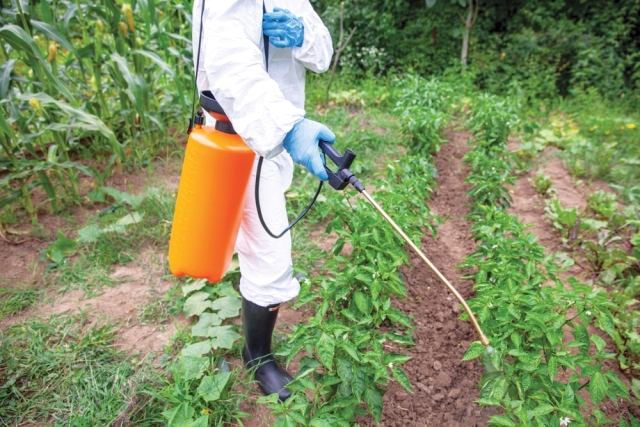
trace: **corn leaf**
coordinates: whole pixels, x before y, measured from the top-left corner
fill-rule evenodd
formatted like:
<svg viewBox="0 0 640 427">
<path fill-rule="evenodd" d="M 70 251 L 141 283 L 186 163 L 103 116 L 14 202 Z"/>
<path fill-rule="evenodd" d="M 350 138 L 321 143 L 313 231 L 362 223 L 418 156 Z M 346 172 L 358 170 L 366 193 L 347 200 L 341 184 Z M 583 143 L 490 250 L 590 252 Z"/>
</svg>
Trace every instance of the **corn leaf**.
<svg viewBox="0 0 640 427">
<path fill-rule="evenodd" d="M 14 136 L 11 128 L 9 124 L 6 120 L 4 114 L 0 114 L 0 132 L 6 134 L 9 138 L 13 138 Z"/>
<path fill-rule="evenodd" d="M 132 50 L 131 53 L 141 55 L 146 57 L 151 60 L 155 63 L 163 70 L 168 73 L 171 77 L 175 77 L 175 72 L 172 67 L 168 65 L 165 61 L 162 60 L 160 56 L 155 53 L 150 51 L 140 50 Z"/>
<path fill-rule="evenodd" d="M 0 28 L 0 40 L 3 39 L 16 50 L 24 53 L 31 59 L 40 63 L 39 71 L 40 69 L 46 76 L 41 76 L 53 84 L 58 91 L 74 106 L 78 106 L 78 102 L 64 83 L 52 73 L 47 62 L 43 56 L 39 48 L 33 39 L 29 36 L 27 32 L 17 25 L 8 24 Z"/>
<path fill-rule="evenodd" d="M 125 160 L 126 156 L 122 147 L 116 138 L 114 133 L 96 116 L 74 107 L 62 101 L 57 101 L 50 96 L 44 93 L 39 93 L 35 94 L 24 94 L 18 98 L 27 101 L 31 99 L 37 99 L 44 105 L 54 105 L 69 116 L 74 119 L 94 127 L 102 135 L 109 140 L 115 153 L 119 156 L 121 160 Z"/>
<path fill-rule="evenodd" d="M 11 79 L 11 73 L 17 61 L 14 59 L 10 59 L 0 66 L 0 99 L 6 99 L 8 96 L 8 91 Z"/>
<path fill-rule="evenodd" d="M 57 42 L 60 46 L 69 51 L 77 55 L 76 50 L 72 44 L 54 27 L 46 23 L 40 21 L 34 20 L 29 21 L 33 27 L 42 33 L 48 38 Z"/>
</svg>

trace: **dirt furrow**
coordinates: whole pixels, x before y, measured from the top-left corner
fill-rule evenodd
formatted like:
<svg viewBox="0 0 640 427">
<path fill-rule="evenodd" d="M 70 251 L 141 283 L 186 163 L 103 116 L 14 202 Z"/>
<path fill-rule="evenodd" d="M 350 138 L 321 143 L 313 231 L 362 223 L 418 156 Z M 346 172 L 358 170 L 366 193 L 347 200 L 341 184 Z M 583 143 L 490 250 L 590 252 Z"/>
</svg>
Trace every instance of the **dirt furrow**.
<svg viewBox="0 0 640 427">
<path fill-rule="evenodd" d="M 483 372 L 478 362 L 460 362 L 471 341 L 478 340 L 471 324 L 457 319 L 460 314 L 456 300 L 431 271 L 417 256 L 411 255 L 411 263 L 415 268 L 402 270 L 409 295 L 401 304 L 400 308 L 416 317 L 417 328 L 415 332 L 416 346 L 408 350 L 412 358 L 404 367 L 414 389 L 414 395 L 409 394 L 397 384 L 392 384 L 384 397 L 385 408 L 380 425 L 384 427 L 399 426 L 439 426 L 460 427 L 485 426 L 490 415 L 496 413 L 494 409 L 481 407 L 473 402 L 479 398 L 479 390 L 475 387 Z M 451 132 L 446 135 L 449 141 L 435 158 L 436 166 L 440 174 L 433 200 L 428 203 L 431 210 L 444 217 L 445 221 L 438 229 L 438 239 L 426 236 L 421 247 L 430 259 L 461 293 L 466 298 L 472 298 L 472 282 L 458 279 L 466 272 L 456 269 L 465 256 L 473 252 L 475 246 L 471 238 L 470 228 L 472 224 L 464 218 L 469 212 L 467 193 L 469 186 L 463 182 L 468 172 L 460 160 L 469 149 L 466 142 L 471 134 L 465 132 Z"/>
</svg>

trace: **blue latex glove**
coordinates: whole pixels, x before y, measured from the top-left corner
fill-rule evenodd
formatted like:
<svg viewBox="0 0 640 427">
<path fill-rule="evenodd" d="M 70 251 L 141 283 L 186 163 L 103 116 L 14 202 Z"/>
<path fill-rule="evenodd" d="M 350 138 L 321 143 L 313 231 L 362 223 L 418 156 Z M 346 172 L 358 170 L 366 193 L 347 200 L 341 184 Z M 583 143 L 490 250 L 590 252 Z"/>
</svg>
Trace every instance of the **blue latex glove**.
<svg viewBox="0 0 640 427">
<path fill-rule="evenodd" d="M 279 48 L 301 47 L 304 39 L 304 24 L 293 14 L 289 10 L 275 7 L 272 13 L 267 13 L 263 15 L 263 33 L 270 38 L 270 43 Z"/>
<path fill-rule="evenodd" d="M 318 149 L 319 140 L 323 140 L 332 144 L 335 140 L 335 134 L 328 128 L 322 124 L 308 119 L 305 119 L 295 124 L 286 136 L 283 142 L 283 146 L 291 156 L 295 162 L 304 166 L 313 174 L 323 181 L 328 180 L 328 175 L 325 169 L 322 156 Z"/>
</svg>

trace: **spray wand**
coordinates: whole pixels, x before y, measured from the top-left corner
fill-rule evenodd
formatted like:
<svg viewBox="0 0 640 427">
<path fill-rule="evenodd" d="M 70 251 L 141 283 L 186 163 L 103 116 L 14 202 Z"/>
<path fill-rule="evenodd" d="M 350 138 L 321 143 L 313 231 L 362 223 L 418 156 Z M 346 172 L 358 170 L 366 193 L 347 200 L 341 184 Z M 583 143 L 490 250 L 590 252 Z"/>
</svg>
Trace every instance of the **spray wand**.
<svg viewBox="0 0 640 427">
<path fill-rule="evenodd" d="M 464 308 L 477 332 L 480 341 L 485 347 L 489 346 L 489 340 L 483 332 L 474 315 L 464 299 L 455 288 L 430 261 L 424 253 L 420 250 L 372 197 L 365 189 L 363 185 L 349 169 L 356 156 L 351 150 L 346 150 L 343 155 L 339 152 L 330 144 L 324 141 L 320 141 L 319 147 L 331 160 L 338 168 L 335 172 L 325 165 L 325 168 L 329 176 L 328 182 L 331 187 L 337 190 L 342 190 L 349 185 L 351 185 L 366 198 L 392 227 L 406 242 L 414 251 L 431 269 L 453 294 Z"/>
</svg>

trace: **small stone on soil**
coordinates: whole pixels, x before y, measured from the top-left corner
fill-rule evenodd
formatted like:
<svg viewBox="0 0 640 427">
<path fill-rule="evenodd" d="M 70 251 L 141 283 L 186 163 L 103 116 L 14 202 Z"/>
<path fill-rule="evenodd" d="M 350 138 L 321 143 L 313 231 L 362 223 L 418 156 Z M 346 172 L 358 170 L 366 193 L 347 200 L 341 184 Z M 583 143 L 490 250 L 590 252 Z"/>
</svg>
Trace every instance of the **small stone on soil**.
<svg viewBox="0 0 640 427">
<path fill-rule="evenodd" d="M 449 391 L 451 392 L 448 393 L 448 397 L 453 398 L 457 398 L 460 394 L 461 390 L 457 388 L 455 388 Z"/>
<path fill-rule="evenodd" d="M 436 385 L 442 388 L 445 388 L 451 385 L 451 378 L 447 373 L 442 371 L 443 372 L 440 372 L 436 378 Z"/>
<path fill-rule="evenodd" d="M 396 393 L 395 396 L 396 401 L 400 402 L 405 400 L 409 397 L 407 392 L 400 391 Z"/>
<path fill-rule="evenodd" d="M 439 361 L 435 361 L 433 365 L 433 368 L 436 370 L 440 370 L 442 366 L 442 365 Z"/>
</svg>

